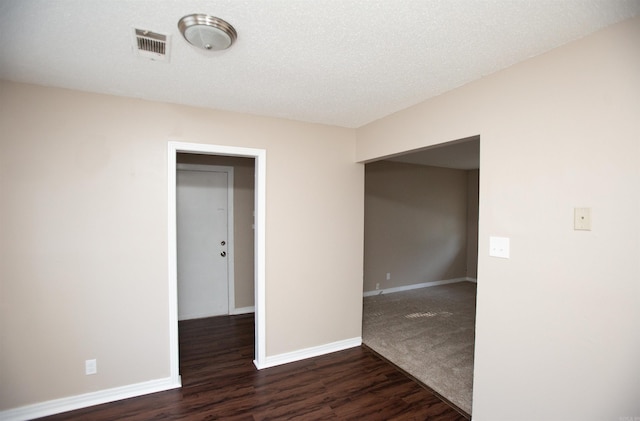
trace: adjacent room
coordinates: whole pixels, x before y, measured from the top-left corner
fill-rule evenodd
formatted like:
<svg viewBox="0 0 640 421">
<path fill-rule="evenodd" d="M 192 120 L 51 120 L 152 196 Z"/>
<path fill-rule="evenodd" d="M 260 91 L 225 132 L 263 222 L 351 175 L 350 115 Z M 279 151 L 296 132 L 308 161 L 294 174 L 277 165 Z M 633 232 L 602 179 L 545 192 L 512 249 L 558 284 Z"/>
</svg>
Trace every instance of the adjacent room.
<svg viewBox="0 0 640 421">
<path fill-rule="evenodd" d="M 478 212 L 478 196 L 480 140 L 474 137 L 366 164 L 365 173 L 365 210 L 363 343 L 445 398 L 466 414 L 471 414 L 477 270 Z"/>
<path fill-rule="evenodd" d="M 225 353 L 212 351 L 212 343 L 220 342 L 223 337 L 227 348 L 233 344 L 254 346 L 254 235 L 255 159 L 241 157 L 186 153 L 177 153 L 177 170 L 176 184 L 178 329 L 180 348 L 180 372 L 183 385 L 202 383 L 211 372 L 217 370 L 227 357 Z M 208 341 L 201 340 L 207 334 L 211 335 L 212 331 L 219 335 Z M 209 366 L 211 370 L 202 370 L 202 364 Z"/>
</svg>

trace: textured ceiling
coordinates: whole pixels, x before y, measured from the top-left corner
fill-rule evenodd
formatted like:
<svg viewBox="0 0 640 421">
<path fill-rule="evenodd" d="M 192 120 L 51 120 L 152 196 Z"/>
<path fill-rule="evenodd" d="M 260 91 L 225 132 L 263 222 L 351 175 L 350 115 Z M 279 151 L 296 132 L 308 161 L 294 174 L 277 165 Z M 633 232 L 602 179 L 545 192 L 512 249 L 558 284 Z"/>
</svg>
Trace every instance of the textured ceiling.
<svg viewBox="0 0 640 421">
<path fill-rule="evenodd" d="M 0 78 L 9 80 L 190 105 L 355 128 L 392 113 L 640 13 L 640 0 L 382 0 L 250 0 L 195 1 L 191 0 L 0 0 Z M 194 49 L 178 34 L 177 23 L 182 16 L 193 13 L 209 13 L 233 23 L 239 35 L 236 44 L 228 51 L 208 53 Z M 154 62 L 137 57 L 132 51 L 132 31 L 134 27 L 172 35 L 170 63 Z"/>
</svg>

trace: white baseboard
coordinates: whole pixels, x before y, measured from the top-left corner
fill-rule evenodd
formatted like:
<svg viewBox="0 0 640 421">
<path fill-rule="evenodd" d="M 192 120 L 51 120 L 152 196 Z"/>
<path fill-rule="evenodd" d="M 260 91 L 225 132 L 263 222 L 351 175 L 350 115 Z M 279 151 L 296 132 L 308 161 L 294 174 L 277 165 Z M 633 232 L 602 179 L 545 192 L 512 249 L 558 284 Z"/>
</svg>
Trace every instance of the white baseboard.
<svg viewBox="0 0 640 421">
<path fill-rule="evenodd" d="M 249 307 L 236 308 L 234 309 L 229 312 L 230 315 L 239 315 L 244 314 L 255 313 L 255 307 L 253 306 Z"/>
<path fill-rule="evenodd" d="M 181 382 L 179 378 L 176 380 L 169 378 L 154 380 L 120 387 L 93 392 L 39 403 L 8 410 L 0 411 L 0 419 L 4 421 L 23 421 L 61 413 L 78 409 L 101 404 L 144 395 L 173 389 L 181 387 Z"/>
<path fill-rule="evenodd" d="M 299 350 L 272 356 L 266 356 L 264 364 L 258 365 L 255 360 L 254 363 L 258 369 L 263 369 L 302 360 L 327 354 L 340 351 L 351 348 L 360 346 L 362 343 L 362 338 L 360 337 L 353 338 L 344 340 L 318 346 Z"/>
<path fill-rule="evenodd" d="M 185 315 L 181 315 L 178 317 L 178 321 L 182 321 L 199 319 L 213 317 L 220 316 L 226 314 L 212 314 L 208 312 L 206 313 L 194 313 Z"/>
<path fill-rule="evenodd" d="M 212 317 L 223 316 L 227 314 L 220 314 L 200 313 L 197 314 L 192 314 L 184 316 L 179 317 L 178 321 L 192 320 L 196 319 Z M 255 306 L 245 307 L 233 309 L 229 309 L 228 315 L 235 315 L 246 314 L 255 312 Z"/>
<path fill-rule="evenodd" d="M 466 277 L 466 281 L 474 283 L 477 283 L 477 278 Z"/>
<path fill-rule="evenodd" d="M 373 296 L 375 295 L 386 294 L 405 291 L 422 288 L 454 283 L 467 281 L 473 278 L 465 277 L 455 278 L 447 280 L 434 281 L 391 288 L 381 289 L 371 291 L 367 291 L 363 293 L 363 297 Z"/>
</svg>

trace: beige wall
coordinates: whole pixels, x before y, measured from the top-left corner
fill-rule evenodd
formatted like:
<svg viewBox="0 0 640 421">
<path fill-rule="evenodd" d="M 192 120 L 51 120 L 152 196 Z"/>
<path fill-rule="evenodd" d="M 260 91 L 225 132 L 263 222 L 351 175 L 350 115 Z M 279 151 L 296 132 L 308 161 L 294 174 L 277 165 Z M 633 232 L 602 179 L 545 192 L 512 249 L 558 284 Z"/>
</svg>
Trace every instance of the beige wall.
<svg viewBox="0 0 640 421">
<path fill-rule="evenodd" d="M 605 30 L 358 129 L 357 160 L 366 161 L 407 150 L 480 134 L 481 152 L 479 254 L 473 416 L 476 421 L 525 420 L 601 420 L 640 415 L 640 221 L 640 17 Z M 511 238 L 511 259 L 488 257 L 488 240 L 492 234 Z M 589 232 L 573 230 L 573 207 L 592 207 L 593 230 Z"/>
<path fill-rule="evenodd" d="M 478 223 L 479 201 L 479 170 L 469 170 L 467 173 L 467 250 L 466 277 L 476 279 L 477 277 L 478 253 Z"/>
<path fill-rule="evenodd" d="M 234 246 L 234 280 L 235 302 L 236 308 L 249 307 L 254 306 L 254 232 L 253 228 L 254 220 L 255 164 L 253 158 L 248 158 L 178 153 L 177 158 L 177 163 L 229 166 L 234 167 L 234 194 L 233 198 Z"/>
<path fill-rule="evenodd" d="M 387 161 L 380 161 L 365 165 L 365 178 L 364 292 L 374 291 L 378 282 L 380 289 L 390 288 L 434 281 L 465 277 L 467 261 L 467 171 Z M 386 273 L 391 273 L 391 280 L 386 280 Z"/>
<path fill-rule="evenodd" d="M 361 335 L 363 204 L 363 166 L 355 163 L 355 134 L 354 130 L 70 91 L 2 82 L 0 86 L 0 302 L 0 410 L 169 376 L 169 338 L 167 245 L 167 144 L 168 140 L 261 148 L 267 151 L 266 212 L 266 343 L 268 356 L 353 338 Z M 92 357 L 98 360 L 98 375 L 84 376 L 84 361 Z"/>
</svg>

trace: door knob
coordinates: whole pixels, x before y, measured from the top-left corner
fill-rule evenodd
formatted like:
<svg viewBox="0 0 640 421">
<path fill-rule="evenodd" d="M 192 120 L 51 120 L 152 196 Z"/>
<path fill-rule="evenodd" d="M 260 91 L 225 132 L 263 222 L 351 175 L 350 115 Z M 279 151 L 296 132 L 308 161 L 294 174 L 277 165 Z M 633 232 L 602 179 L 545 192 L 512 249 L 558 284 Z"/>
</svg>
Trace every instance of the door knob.
<svg viewBox="0 0 640 421">
<path fill-rule="evenodd" d="M 222 246 L 226 245 L 226 241 L 222 240 L 224 241 L 220 241 L 222 242 L 220 243 Z"/>
<path fill-rule="evenodd" d="M 227 252 L 223 251 L 219 254 L 223 257 L 227 256 L 226 255 L 226 253 Z"/>
</svg>

